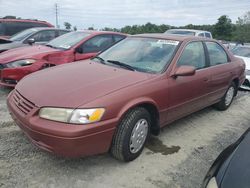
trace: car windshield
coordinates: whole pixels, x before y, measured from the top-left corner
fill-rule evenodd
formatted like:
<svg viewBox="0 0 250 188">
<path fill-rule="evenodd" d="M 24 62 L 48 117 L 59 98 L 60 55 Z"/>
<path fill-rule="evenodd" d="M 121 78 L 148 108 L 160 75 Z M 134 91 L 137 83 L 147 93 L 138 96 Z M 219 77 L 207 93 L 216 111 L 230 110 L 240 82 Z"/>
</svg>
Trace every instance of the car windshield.
<svg viewBox="0 0 250 188">
<path fill-rule="evenodd" d="M 47 44 L 47 46 L 52 46 L 50 47 L 65 49 L 69 49 L 73 46 L 80 42 L 82 40 L 90 35 L 89 33 L 83 32 L 72 32 L 65 34 L 59 37 L 54 39 Z"/>
<path fill-rule="evenodd" d="M 33 29 L 28 29 L 20 32 L 14 35 L 9 39 L 12 41 L 21 41 L 25 39 L 27 37 L 35 33 L 36 31 L 37 33 L 37 29 L 31 28 Z"/>
<path fill-rule="evenodd" d="M 136 70 L 136 71 L 152 73 L 158 73 L 162 71 L 167 64 L 169 64 L 179 43 L 178 41 L 163 39 L 132 37 L 123 40 L 114 46 L 108 49 L 102 53 L 98 56 L 99 62 L 101 58 L 103 63 L 110 64 L 116 66 L 123 65 L 123 67 Z"/>
<path fill-rule="evenodd" d="M 242 46 L 241 47 L 237 47 L 232 50 L 232 52 L 234 55 L 246 57 L 250 58 L 250 47 L 246 47 Z"/>
<path fill-rule="evenodd" d="M 194 36 L 195 34 L 196 33 L 191 31 L 177 30 L 169 30 L 164 33 L 169 34 L 174 34 L 185 35 L 189 35 Z"/>
</svg>

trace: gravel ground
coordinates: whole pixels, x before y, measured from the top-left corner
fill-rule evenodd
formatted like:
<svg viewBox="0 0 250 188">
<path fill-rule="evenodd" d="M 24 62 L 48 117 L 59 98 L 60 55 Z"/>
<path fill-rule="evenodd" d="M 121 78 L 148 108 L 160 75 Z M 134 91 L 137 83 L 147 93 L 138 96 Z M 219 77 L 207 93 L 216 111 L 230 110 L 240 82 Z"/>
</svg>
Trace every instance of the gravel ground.
<svg viewBox="0 0 250 188">
<path fill-rule="evenodd" d="M 220 112 L 210 107 L 173 123 L 162 130 L 160 136 L 156 137 L 152 136 L 141 156 L 135 161 L 128 163 L 123 163 L 115 160 L 107 154 L 77 159 L 67 159 L 55 156 L 42 151 L 31 144 L 25 136 L 13 122 L 8 113 L 6 106 L 6 98 L 9 90 L 0 88 L 0 187 L 57 187 L 112 188 L 157 188 L 194 188 L 199 187 L 206 173 L 213 161 L 222 150 L 237 139 L 250 125 L 250 96 L 248 92 L 241 91 L 232 105 L 226 112 Z"/>
</svg>

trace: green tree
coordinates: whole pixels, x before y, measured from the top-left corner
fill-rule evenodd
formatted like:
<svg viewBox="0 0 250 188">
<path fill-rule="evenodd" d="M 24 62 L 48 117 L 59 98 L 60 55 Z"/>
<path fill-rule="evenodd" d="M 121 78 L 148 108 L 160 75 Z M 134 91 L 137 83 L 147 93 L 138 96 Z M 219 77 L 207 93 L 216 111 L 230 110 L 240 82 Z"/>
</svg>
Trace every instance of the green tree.
<svg viewBox="0 0 250 188">
<path fill-rule="evenodd" d="M 233 34 L 233 40 L 240 42 L 250 42 L 250 11 L 248 12 L 246 12 L 243 16 L 238 18 L 238 21 L 236 21 L 235 30 Z"/>
<path fill-rule="evenodd" d="M 223 40 L 231 40 L 232 36 L 233 28 L 231 19 L 228 16 L 224 15 L 220 17 L 219 16 L 218 22 L 215 24 L 214 29 L 214 34 L 215 38 Z"/>
<path fill-rule="evenodd" d="M 71 24 L 68 22 L 64 22 L 65 29 L 69 29 L 70 31 L 71 27 Z"/>
<path fill-rule="evenodd" d="M 16 19 L 16 16 L 8 15 L 4 17 L 2 18 L 4 19 Z"/>
</svg>

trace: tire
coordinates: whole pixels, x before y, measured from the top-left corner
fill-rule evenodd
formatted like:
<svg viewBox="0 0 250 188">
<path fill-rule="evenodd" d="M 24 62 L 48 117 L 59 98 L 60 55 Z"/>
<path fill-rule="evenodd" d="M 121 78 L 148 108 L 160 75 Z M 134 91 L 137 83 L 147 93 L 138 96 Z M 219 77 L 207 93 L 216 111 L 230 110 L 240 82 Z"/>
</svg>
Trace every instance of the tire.
<svg viewBox="0 0 250 188">
<path fill-rule="evenodd" d="M 223 111 L 228 109 L 237 93 L 237 88 L 235 83 L 233 81 L 232 83 L 227 90 L 225 94 L 220 101 L 220 103 L 219 101 L 216 105 L 215 103 L 215 106 L 218 110 Z"/>
<path fill-rule="evenodd" d="M 151 124 L 151 118 L 149 113 L 146 109 L 141 107 L 138 107 L 133 109 L 126 113 L 126 114 L 118 126 L 113 138 L 110 152 L 111 152 L 112 156 L 117 159 L 123 161 L 128 162 L 133 160 L 137 158 L 141 153 L 149 136 Z"/>
</svg>

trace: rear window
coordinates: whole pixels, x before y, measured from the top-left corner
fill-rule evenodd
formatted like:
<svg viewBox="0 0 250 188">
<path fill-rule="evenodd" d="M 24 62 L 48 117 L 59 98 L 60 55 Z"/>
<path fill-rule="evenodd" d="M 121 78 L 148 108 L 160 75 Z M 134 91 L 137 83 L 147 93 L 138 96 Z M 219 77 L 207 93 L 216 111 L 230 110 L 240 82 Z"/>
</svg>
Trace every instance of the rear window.
<svg viewBox="0 0 250 188">
<path fill-rule="evenodd" d="M 13 35 L 26 29 L 34 27 L 48 27 L 48 26 L 45 22 L 44 24 L 42 23 L 25 22 L 3 22 L 1 23 L 0 24 L 0 35 L 12 36 Z"/>
<path fill-rule="evenodd" d="M 232 50 L 232 52 L 234 55 L 246 57 L 250 58 L 250 47 L 244 47 L 240 46 L 242 47 L 237 47 Z"/>
</svg>

